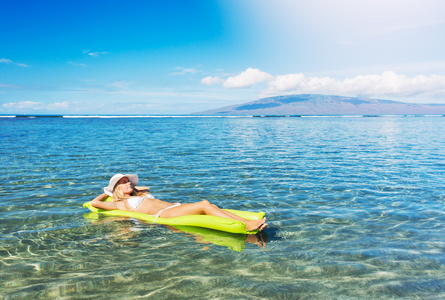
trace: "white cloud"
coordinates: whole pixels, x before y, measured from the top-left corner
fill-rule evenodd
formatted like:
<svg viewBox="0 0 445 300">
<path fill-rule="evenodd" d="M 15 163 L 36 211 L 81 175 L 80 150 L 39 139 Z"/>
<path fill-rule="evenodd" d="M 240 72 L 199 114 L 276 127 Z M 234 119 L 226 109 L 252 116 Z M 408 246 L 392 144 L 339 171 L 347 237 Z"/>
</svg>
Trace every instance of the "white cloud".
<svg viewBox="0 0 445 300">
<path fill-rule="evenodd" d="M 89 50 L 82 50 L 83 53 L 93 57 L 99 57 L 97 56 L 107 54 L 109 53 L 104 51 L 100 52 L 92 52 Z"/>
<path fill-rule="evenodd" d="M 29 101 L 19 101 L 21 102 L 16 102 L 4 103 L 1 107 L 8 111 L 12 111 L 16 112 L 25 110 L 28 111 L 58 111 L 61 109 L 65 109 L 69 108 L 73 106 L 74 102 L 67 101 L 61 102 L 48 103 Z"/>
<path fill-rule="evenodd" d="M 209 76 L 207 77 L 206 77 L 201 80 L 201 84 L 210 86 L 216 84 L 225 82 L 224 81 L 224 80 L 218 77 L 215 77 Z"/>
<path fill-rule="evenodd" d="M 213 77 L 209 76 L 202 79 L 200 84 L 209 85 L 223 83 L 223 87 L 228 89 L 248 87 L 259 82 L 267 81 L 267 87 L 260 91 L 260 96 L 265 97 L 295 94 L 323 94 L 389 99 L 404 101 L 433 102 L 441 103 L 445 102 L 445 76 L 435 75 L 424 75 L 408 76 L 391 71 L 386 71 L 379 74 L 370 74 L 341 79 L 326 77 L 306 76 L 301 73 L 289 74 L 274 76 L 256 69 L 250 68 L 234 77 L 230 77 L 225 80 L 218 77 Z"/>
<path fill-rule="evenodd" d="M 307 77 L 301 73 L 296 74 L 291 74 L 276 76 L 273 80 L 269 81 L 268 86 L 267 92 L 272 94 L 277 93 L 289 92 L 300 93 L 299 91 L 303 90 L 307 93 L 323 93 L 327 90 L 335 88 L 339 82 L 338 80 L 327 77 Z"/>
<path fill-rule="evenodd" d="M 194 68 L 186 68 L 177 66 L 179 67 L 174 68 L 179 71 L 171 73 L 169 74 L 172 75 L 181 75 L 194 74 L 202 72 L 201 70 Z"/>
<path fill-rule="evenodd" d="M 289 94 L 312 93 L 341 95 L 348 96 L 378 97 L 383 98 L 424 97 L 437 98 L 445 96 L 445 76 L 431 75 L 430 76 L 420 75 L 409 77 L 405 75 L 398 74 L 392 71 L 387 71 L 380 74 L 361 75 L 354 77 L 341 80 L 328 77 L 307 77 L 302 74 L 292 74 L 277 76 L 269 82 L 268 88 L 262 92 L 267 96 Z"/>
<path fill-rule="evenodd" d="M 28 101 L 20 101 L 22 102 L 10 103 L 6 103 L 2 105 L 2 107 L 10 109 L 10 108 L 15 109 L 35 109 L 39 108 L 42 103 L 38 102 Z"/>
<path fill-rule="evenodd" d="M 49 109 L 56 108 L 65 108 L 70 107 L 71 103 L 72 102 L 66 101 L 62 102 L 58 102 L 54 103 L 48 107 Z"/>
<path fill-rule="evenodd" d="M 87 54 L 94 57 L 100 56 L 98 55 L 108 54 L 108 52 L 91 52 Z"/>
<path fill-rule="evenodd" d="M 267 81 L 273 78 L 271 74 L 263 72 L 258 69 L 248 68 L 248 69 L 239 74 L 239 75 L 227 78 L 224 83 L 223 86 L 228 89 L 249 87 L 256 83 Z"/>
<path fill-rule="evenodd" d="M 25 65 L 27 64 L 13 62 L 12 60 L 4 58 L 0 58 L 0 63 L 9 64 L 11 64 L 22 67 L 29 67 L 29 65 Z"/>
<path fill-rule="evenodd" d="M 87 66 L 87 65 L 83 63 L 78 63 L 70 61 L 68 63 L 74 66 L 88 67 Z"/>
<path fill-rule="evenodd" d="M 134 83 L 130 81 L 117 81 L 107 85 L 107 87 L 110 87 L 120 89 L 125 89 L 129 87 L 129 86 Z"/>
<path fill-rule="evenodd" d="M 0 84 L 0 88 L 6 88 L 17 89 L 21 88 L 19 86 L 6 84 Z"/>
</svg>

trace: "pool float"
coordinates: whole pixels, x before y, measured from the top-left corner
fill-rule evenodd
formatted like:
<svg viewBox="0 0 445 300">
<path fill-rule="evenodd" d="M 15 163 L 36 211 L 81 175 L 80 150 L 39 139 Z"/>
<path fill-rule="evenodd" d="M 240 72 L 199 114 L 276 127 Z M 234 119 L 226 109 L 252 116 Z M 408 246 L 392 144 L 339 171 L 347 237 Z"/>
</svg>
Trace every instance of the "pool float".
<svg viewBox="0 0 445 300">
<path fill-rule="evenodd" d="M 150 223 L 174 226 L 191 226 L 200 227 L 233 233 L 246 234 L 256 234 L 259 230 L 250 231 L 246 231 L 245 224 L 240 221 L 216 216 L 204 215 L 190 215 L 171 218 L 163 218 L 136 212 L 117 210 L 105 210 L 97 208 L 91 205 L 91 201 L 83 204 L 84 207 L 89 209 L 93 212 L 111 216 L 120 216 L 134 218 L 146 221 Z M 225 209 L 224 210 L 232 213 L 245 219 L 252 220 L 257 220 L 264 217 L 264 212 L 253 212 Z M 111 201 L 112 197 L 108 197 L 105 201 Z"/>
</svg>

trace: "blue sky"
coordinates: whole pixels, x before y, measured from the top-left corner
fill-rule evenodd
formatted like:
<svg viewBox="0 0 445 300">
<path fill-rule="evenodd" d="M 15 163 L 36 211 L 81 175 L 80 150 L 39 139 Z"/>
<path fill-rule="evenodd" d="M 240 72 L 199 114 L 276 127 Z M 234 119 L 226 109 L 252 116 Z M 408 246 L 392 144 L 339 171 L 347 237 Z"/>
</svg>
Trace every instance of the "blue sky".
<svg viewBox="0 0 445 300">
<path fill-rule="evenodd" d="M 445 2 L 440 0 L 231 0 L 95 1 L 25 1 L 2 1 L 0 12 L 0 114 L 184 114 L 251 101 L 270 96 L 309 93 L 365 97 L 422 103 L 445 103 Z"/>
</svg>

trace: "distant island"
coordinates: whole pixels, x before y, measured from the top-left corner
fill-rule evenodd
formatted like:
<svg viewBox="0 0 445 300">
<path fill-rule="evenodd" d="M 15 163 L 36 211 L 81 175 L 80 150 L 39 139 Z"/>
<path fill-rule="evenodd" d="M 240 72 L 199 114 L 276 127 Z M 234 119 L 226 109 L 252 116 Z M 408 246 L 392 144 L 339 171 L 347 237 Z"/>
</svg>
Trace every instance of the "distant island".
<svg viewBox="0 0 445 300">
<path fill-rule="evenodd" d="M 265 98 L 255 101 L 242 104 L 229 106 L 195 113 L 192 115 L 268 115 L 272 116 L 277 115 L 289 116 L 308 115 L 376 115 L 399 114 L 445 114 L 445 104 L 428 104 L 406 103 L 397 101 L 373 99 L 353 97 L 347 97 L 330 95 L 312 94 L 299 94 L 297 95 L 280 96 Z"/>
</svg>

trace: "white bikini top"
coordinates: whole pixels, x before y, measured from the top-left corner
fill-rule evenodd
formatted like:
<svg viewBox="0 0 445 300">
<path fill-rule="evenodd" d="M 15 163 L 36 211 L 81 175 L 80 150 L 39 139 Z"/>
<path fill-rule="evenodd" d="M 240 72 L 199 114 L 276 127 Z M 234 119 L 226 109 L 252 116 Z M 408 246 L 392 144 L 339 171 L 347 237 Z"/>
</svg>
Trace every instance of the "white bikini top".
<svg viewBox="0 0 445 300">
<path fill-rule="evenodd" d="M 135 211 L 136 213 L 136 208 L 140 205 L 145 198 L 154 199 L 154 197 L 149 193 L 145 195 L 145 197 L 138 196 L 129 198 L 127 201 L 128 201 L 128 203 Z"/>
</svg>

